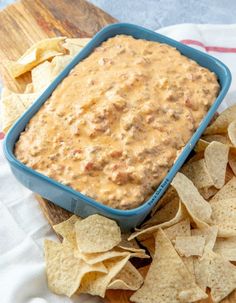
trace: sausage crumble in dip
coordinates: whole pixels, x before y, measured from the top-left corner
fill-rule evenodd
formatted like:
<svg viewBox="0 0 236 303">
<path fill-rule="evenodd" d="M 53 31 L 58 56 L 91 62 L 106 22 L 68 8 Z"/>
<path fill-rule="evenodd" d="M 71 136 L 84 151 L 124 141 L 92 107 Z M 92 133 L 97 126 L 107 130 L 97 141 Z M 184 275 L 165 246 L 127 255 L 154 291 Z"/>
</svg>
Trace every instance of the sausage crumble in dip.
<svg viewBox="0 0 236 303">
<path fill-rule="evenodd" d="M 51 96 L 29 122 L 15 146 L 15 155 L 22 162 L 33 169 L 74 189 L 110 207 L 121 209 L 131 209 L 139 206 L 149 198 L 164 178 L 181 150 L 193 134 L 219 92 L 219 85 L 215 74 L 186 57 L 177 50 L 169 45 L 138 39 L 124 35 L 119 35 L 105 41 L 90 55 L 76 66 L 55 90 Z"/>
</svg>

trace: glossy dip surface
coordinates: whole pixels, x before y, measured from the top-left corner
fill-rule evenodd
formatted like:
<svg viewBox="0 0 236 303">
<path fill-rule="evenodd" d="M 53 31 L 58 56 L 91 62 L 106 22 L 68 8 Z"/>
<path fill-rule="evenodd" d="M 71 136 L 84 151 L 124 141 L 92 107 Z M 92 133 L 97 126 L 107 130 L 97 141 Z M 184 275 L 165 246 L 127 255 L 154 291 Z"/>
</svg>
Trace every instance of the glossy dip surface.
<svg viewBox="0 0 236 303">
<path fill-rule="evenodd" d="M 28 166 L 102 203 L 114 208 L 123 209 L 132 209 L 142 204 L 151 196 L 172 166 L 177 156 L 195 131 L 204 116 L 218 95 L 219 87 L 215 74 L 186 57 L 174 48 L 166 44 L 134 38 L 130 36 L 118 35 L 104 42 L 90 55 L 76 66 L 54 91 L 52 95 L 32 118 L 22 133 L 15 147 L 15 154 L 18 159 Z"/>
</svg>

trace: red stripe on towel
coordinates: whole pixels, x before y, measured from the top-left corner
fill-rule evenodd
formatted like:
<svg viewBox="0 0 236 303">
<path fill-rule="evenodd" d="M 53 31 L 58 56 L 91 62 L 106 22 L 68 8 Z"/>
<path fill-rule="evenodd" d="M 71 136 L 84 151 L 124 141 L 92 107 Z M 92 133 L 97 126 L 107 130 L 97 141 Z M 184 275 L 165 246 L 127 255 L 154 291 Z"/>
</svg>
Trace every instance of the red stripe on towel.
<svg viewBox="0 0 236 303">
<path fill-rule="evenodd" d="M 209 52 L 209 51 L 225 53 L 236 53 L 236 48 L 228 47 L 212 46 L 207 46 L 202 43 L 202 42 L 195 40 L 187 39 L 179 41 L 182 42 L 184 44 L 191 45 L 195 45 L 203 48 L 207 51 Z"/>
<path fill-rule="evenodd" d="M 0 132 L 0 140 L 3 140 L 5 136 L 6 135 L 2 132 Z"/>
</svg>

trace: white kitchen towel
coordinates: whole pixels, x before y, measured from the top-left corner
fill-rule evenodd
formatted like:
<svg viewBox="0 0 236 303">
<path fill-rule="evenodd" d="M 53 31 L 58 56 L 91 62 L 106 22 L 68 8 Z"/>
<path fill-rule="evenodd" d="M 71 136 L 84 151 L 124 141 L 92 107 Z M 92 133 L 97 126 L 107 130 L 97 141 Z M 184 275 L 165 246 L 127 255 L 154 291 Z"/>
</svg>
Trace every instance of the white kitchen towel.
<svg viewBox="0 0 236 303">
<path fill-rule="evenodd" d="M 42 213 L 32 193 L 21 185 L 13 176 L 4 157 L 2 150 L 2 135 L 0 132 L 0 303 L 46 303 L 89 302 L 91 303 L 100 301 L 100 299 L 90 297 L 85 295 L 80 297 L 76 296 L 70 299 L 65 297 L 55 295 L 50 292 L 47 287 L 43 254 L 43 239 L 47 238 L 56 239 L 54 234 Z M 218 58 L 228 65 L 231 71 L 233 78 L 232 86 L 228 94 L 221 107 L 221 110 L 234 103 L 236 99 L 236 25 L 205 25 L 183 24 L 157 30 L 159 32 L 191 46 L 206 52 Z"/>
</svg>

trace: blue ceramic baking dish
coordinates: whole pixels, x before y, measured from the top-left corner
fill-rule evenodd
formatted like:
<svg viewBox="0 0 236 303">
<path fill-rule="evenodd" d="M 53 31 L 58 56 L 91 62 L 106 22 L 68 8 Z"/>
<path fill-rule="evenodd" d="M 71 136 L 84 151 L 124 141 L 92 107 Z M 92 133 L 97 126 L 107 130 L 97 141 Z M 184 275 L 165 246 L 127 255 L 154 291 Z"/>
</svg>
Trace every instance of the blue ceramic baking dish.
<svg viewBox="0 0 236 303">
<path fill-rule="evenodd" d="M 164 193 L 173 178 L 181 167 L 201 135 L 211 120 L 218 107 L 228 91 L 231 81 L 231 75 L 229 69 L 220 61 L 204 53 L 157 33 L 135 25 L 123 23 L 117 23 L 106 27 L 96 34 L 93 38 L 75 58 L 66 67 L 56 78 L 35 102 L 12 127 L 6 137 L 4 143 L 4 152 L 13 173 L 22 184 L 34 192 L 39 194 L 65 209 L 70 211 L 83 217 L 96 213 L 109 217 L 117 221 L 123 230 L 127 231 L 139 225 L 145 218 L 153 207 Z M 47 177 L 28 167 L 15 158 L 14 153 L 14 146 L 19 136 L 29 121 L 49 97 L 57 86 L 68 74 L 72 68 L 91 53 L 95 47 L 99 46 L 104 40 L 119 34 L 130 35 L 134 37 L 168 44 L 178 49 L 184 55 L 196 61 L 202 66 L 207 68 L 215 73 L 218 77 L 220 83 L 221 89 L 217 98 L 202 121 L 198 128 L 165 178 L 150 199 L 138 208 L 127 210 L 119 210 L 108 207 L 74 190 L 73 189 Z"/>
</svg>

